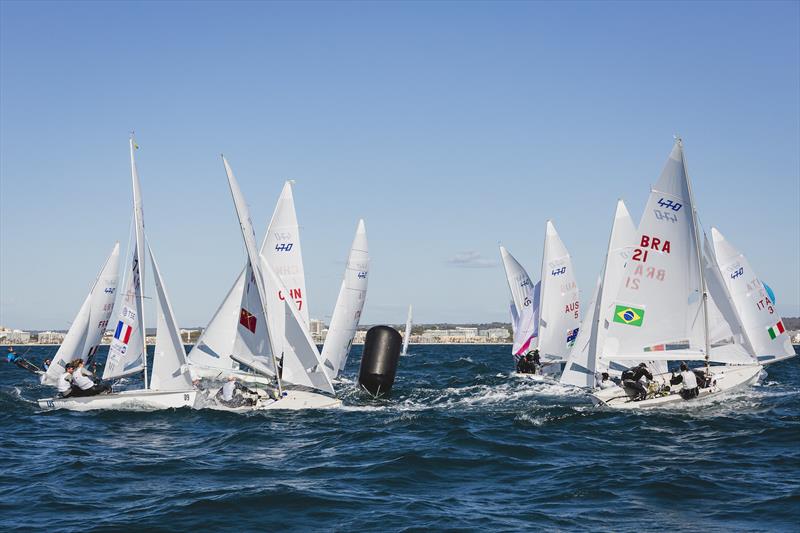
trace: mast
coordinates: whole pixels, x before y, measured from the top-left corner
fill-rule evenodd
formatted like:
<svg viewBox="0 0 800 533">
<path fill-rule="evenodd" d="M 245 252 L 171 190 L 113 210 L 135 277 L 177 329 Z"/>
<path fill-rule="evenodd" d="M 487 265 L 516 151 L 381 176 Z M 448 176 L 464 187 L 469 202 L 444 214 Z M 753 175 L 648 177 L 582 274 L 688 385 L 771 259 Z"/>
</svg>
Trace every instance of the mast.
<svg viewBox="0 0 800 533">
<path fill-rule="evenodd" d="M 134 153 L 138 146 L 135 141 L 134 132 L 131 132 L 129 141 L 130 149 L 131 168 L 133 192 L 134 216 L 134 227 L 136 243 L 135 250 L 135 258 L 138 266 L 139 274 L 139 315 L 138 320 L 143 342 L 143 365 L 144 385 L 145 389 L 149 388 L 147 356 L 147 351 L 146 332 L 144 318 L 144 299 L 143 295 L 144 289 L 144 263 L 142 260 L 142 251 L 144 243 L 143 208 L 137 168 Z"/>
<path fill-rule="evenodd" d="M 704 325 L 705 363 L 705 370 L 707 376 L 709 371 L 710 351 L 709 326 L 708 319 L 708 293 L 702 264 L 702 260 L 700 246 L 697 212 L 690 180 L 685 159 L 685 155 L 683 149 L 682 140 L 679 136 L 676 140 L 681 152 L 681 159 L 686 180 L 692 212 L 695 242 L 695 248 L 699 275 L 701 284 Z"/>
</svg>

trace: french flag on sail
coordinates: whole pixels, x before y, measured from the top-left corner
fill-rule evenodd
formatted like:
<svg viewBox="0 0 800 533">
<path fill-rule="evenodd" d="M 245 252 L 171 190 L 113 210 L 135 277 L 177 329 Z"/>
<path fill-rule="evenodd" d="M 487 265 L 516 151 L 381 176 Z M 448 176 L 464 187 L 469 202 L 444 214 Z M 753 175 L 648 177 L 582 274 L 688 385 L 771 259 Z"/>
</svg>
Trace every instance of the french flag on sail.
<svg viewBox="0 0 800 533">
<path fill-rule="evenodd" d="M 119 340 L 125 344 L 128 344 L 132 331 L 132 327 L 123 323 L 123 321 L 119 321 L 115 331 L 114 338 Z"/>
</svg>

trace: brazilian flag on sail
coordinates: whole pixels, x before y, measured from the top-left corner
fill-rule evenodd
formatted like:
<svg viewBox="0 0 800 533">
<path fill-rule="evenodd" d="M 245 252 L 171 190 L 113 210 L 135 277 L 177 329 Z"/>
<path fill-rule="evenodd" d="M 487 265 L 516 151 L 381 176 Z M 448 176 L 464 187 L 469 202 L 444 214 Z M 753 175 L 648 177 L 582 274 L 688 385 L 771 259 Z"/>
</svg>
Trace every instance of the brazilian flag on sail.
<svg viewBox="0 0 800 533">
<path fill-rule="evenodd" d="M 615 308 L 613 321 L 624 324 L 641 327 L 642 325 L 645 312 L 644 309 L 621 305 L 616 305 Z"/>
</svg>

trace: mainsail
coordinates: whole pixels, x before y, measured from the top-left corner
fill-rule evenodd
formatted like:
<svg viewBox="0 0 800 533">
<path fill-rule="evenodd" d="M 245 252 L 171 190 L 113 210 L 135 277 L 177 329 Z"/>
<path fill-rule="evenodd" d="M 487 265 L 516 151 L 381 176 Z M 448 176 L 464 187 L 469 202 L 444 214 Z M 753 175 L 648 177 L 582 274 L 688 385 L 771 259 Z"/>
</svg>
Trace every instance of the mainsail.
<svg viewBox="0 0 800 533">
<path fill-rule="evenodd" d="M 119 243 L 116 243 L 71 325 L 48 370 L 41 378 L 42 384 L 55 385 L 57 379 L 65 370 L 66 365 L 72 361 L 79 359 L 87 360 L 96 353 L 102 336 L 105 331 L 113 309 L 114 299 L 118 281 L 119 259 Z"/>
<path fill-rule="evenodd" d="M 359 323 L 365 300 L 368 282 L 369 261 L 368 246 L 364 221 L 360 219 L 349 254 L 343 280 L 335 306 L 327 336 L 322 351 L 322 358 L 327 376 L 332 379 L 336 377 L 344 367 L 349 352 Z"/>
<path fill-rule="evenodd" d="M 716 228 L 711 228 L 715 260 L 733 305 L 740 318 L 744 333 L 752 348 L 752 352 L 762 364 L 774 362 L 795 356 L 791 341 L 781 318 L 777 311 L 774 301 L 744 255 L 735 248 Z"/>
<path fill-rule="evenodd" d="M 157 330 L 150 384 L 150 389 L 164 391 L 188 390 L 193 388 L 191 377 L 186 364 L 186 353 L 180 336 L 180 332 L 157 264 L 152 250 L 148 245 L 155 283 L 157 308 Z"/>
<path fill-rule="evenodd" d="M 267 260 L 286 288 L 288 293 L 276 292 L 272 295 L 282 300 L 288 298 L 294 301 L 304 322 L 308 324 L 309 318 L 305 276 L 301 248 L 298 222 L 296 214 L 291 181 L 286 181 L 276 206 L 260 251 Z"/>
<path fill-rule="evenodd" d="M 543 361 L 560 361 L 566 358 L 579 333 L 579 297 L 578 288 L 571 259 L 552 222 L 547 220 L 541 275 L 541 299 L 538 332 L 538 347 Z"/>
<path fill-rule="evenodd" d="M 103 375 L 105 380 L 127 376 L 144 370 L 145 389 L 147 386 L 147 374 L 146 369 L 147 361 L 145 349 L 145 328 L 143 312 L 143 297 L 144 267 L 142 259 L 144 252 L 144 231 L 142 199 L 134 152 L 137 147 L 132 135 L 130 141 L 130 157 L 133 192 L 134 220 L 134 245 L 120 301 L 121 308 L 118 314 L 118 320 L 113 326 L 114 335 L 109 349 L 109 353 Z"/>
<path fill-rule="evenodd" d="M 539 324 L 539 306 L 540 282 L 533 284 L 528 274 L 518 261 L 507 251 L 505 247 L 501 246 L 500 251 L 512 300 L 512 322 L 513 340 L 512 353 L 516 356 L 523 355 L 531 346 L 532 342 L 538 333 L 537 328 Z"/>
</svg>

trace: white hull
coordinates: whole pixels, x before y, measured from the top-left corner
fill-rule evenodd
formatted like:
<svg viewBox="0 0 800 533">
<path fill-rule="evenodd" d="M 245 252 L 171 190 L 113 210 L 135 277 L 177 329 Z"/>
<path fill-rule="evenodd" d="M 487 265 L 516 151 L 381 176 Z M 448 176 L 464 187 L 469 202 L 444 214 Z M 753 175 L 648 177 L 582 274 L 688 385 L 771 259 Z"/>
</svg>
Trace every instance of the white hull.
<svg viewBox="0 0 800 533">
<path fill-rule="evenodd" d="M 262 396 L 254 406 L 228 407 L 219 404 L 215 402 L 213 397 L 209 398 L 207 407 L 211 409 L 238 412 L 247 412 L 269 410 L 290 410 L 321 409 L 336 408 L 341 407 L 342 403 L 339 399 L 317 393 L 297 390 L 284 390 L 285 396 L 279 400 L 274 399 Z"/>
<path fill-rule="evenodd" d="M 620 387 L 615 387 L 594 392 L 591 398 L 596 405 L 602 405 L 618 409 L 633 409 L 660 406 L 688 401 L 692 402 L 713 397 L 754 384 L 757 380 L 762 369 L 762 365 L 744 365 L 740 366 L 723 366 L 710 368 L 713 381 L 712 386 L 701 390 L 696 398 L 685 400 L 680 396 L 679 392 L 681 385 L 673 386 L 669 394 L 653 397 L 639 401 L 633 401 L 632 396 Z M 660 385 L 669 385 L 670 373 L 655 375 L 653 380 Z"/>
<path fill-rule="evenodd" d="M 139 390 L 131 390 L 85 397 L 65 398 L 48 398 L 36 400 L 42 409 L 65 409 L 79 411 L 106 409 L 112 410 L 167 409 L 187 407 L 194 407 L 197 390 L 173 391 Z"/>
</svg>

